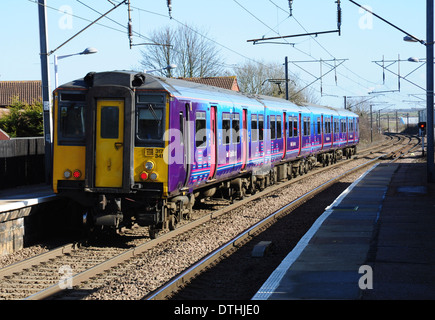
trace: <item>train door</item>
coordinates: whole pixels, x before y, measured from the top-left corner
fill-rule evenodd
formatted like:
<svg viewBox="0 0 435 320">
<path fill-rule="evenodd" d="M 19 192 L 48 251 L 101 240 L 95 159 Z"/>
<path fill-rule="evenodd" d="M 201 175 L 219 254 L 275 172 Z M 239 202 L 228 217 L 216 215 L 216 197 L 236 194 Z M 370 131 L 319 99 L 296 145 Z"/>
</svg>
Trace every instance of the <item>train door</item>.
<svg viewBox="0 0 435 320">
<path fill-rule="evenodd" d="M 341 135 L 342 127 L 341 118 L 342 117 L 338 116 L 336 118 L 336 130 L 337 134 L 336 135 L 337 139 L 336 139 L 338 147 L 342 145 L 342 133 Z"/>
<path fill-rule="evenodd" d="M 210 163 L 210 172 L 208 178 L 209 180 L 213 178 L 215 174 L 216 170 L 217 161 L 216 142 L 217 133 L 216 122 L 216 106 L 211 106 L 210 109 Z"/>
<path fill-rule="evenodd" d="M 352 141 L 354 142 L 356 141 L 355 137 L 356 137 L 355 131 L 356 125 L 356 119 L 352 117 L 351 119 L 352 127 Z"/>
<path fill-rule="evenodd" d="M 185 147 L 182 149 L 183 155 L 183 165 L 185 173 L 183 187 L 187 187 L 191 174 L 191 167 L 193 162 L 192 157 L 193 155 L 191 150 L 193 150 L 192 142 L 191 137 L 192 135 L 190 121 L 191 115 L 190 117 L 191 103 L 189 102 L 184 102 L 184 109 L 181 109 L 179 114 L 181 139 L 183 140 L 181 144 Z"/>
<path fill-rule="evenodd" d="M 334 118 L 332 115 L 330 121 L 331 121 L 330 125 L 330 129 L 329 132 L 330 130 L 331 142 L 331 148 L 333 147 L 334 139 Z"/>
<path fill-rule="evenodd" d="M 288 137 L 287 128 L 287 121 L 286 112 L 284 112 L 283 115 L 283 131 L 284 129 L 283 138 L 283 152 L 282 159 L 284 159 L 286 155 L 287 149 L 287 135 Z"/>
<path fill-rule="evenodd" d="M 111 187 L 115 188 L 122 187 L 123 173 L 123 156 L 124 134 L 124 101 L 118 100 L 97 100 L 97 108 L 95 152 L 95 187 Z"/>
<path fill-rule="evenodd" d="M 325 129 L 324 125 L 325 127 L 324 120 L 324 116 L 322 113 L 321 117 L 320 121 L 321 121 L 320 127 L 321 133 L 320 132 L 321 136 L 321 150 L 323 150 L 324 146 L 324 135 Z"/>
<path fill-rule="evenodd" d="M 301 153 L 302 149 L 302 138 L 303 134 L 302 119 L 302 115 L 303 114 L 299 113 L 298 120 L 299 136 L 299 148 L 298 157 Z"/>
<path fill-rule="evenodd" d="M 243 109 L 242 120 L 242 165 L 241 170 L 244 170 L 246 166 L 247 160 L 247 147 L 248 143 L 247 130 L 247 109 Z"/>
</svg>

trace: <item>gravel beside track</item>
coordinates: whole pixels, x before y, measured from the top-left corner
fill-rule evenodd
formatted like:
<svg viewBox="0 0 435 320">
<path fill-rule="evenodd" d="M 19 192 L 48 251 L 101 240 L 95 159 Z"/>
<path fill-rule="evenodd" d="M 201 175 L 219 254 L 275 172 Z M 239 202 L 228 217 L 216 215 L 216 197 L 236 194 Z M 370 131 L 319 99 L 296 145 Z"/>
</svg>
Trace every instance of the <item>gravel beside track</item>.
<svg viewBox="0 0 435 320">
<path fill-rule="evenodd" d="M 175 300 L 250 300 L 272 273 L 308 230 L 314 222 L 337 197 L 368 168 L 365 168 L 346 177 L 304 204 L 255 237 L 247 244 L 212 268 L 198 276 L 184 288 L 169 299 Z M 272 241 L 272 246 L 265 256 L 257 258 L 252 257 L 252 251 L 255 245 L 262 241 Z M 423 162 L 426 160 L 421 157 L 421 152 L 417 151 L 399 160 L 402 163 Z"/>
<path fill-rule="evenodd" d="M 97 290 L 85 299 L 140 299 L 157 288 L 219 246 L 233 238 L 247 228 L 268 215 L 317 186 L 366 161 L 366 159 L 357 159 L 348 163 L 325 172 L 308 177 L 280 190 L 249 203 L 227 214 L 202 225 L 202 226 L 165 243 L 159 247 L 144 253 L 140 259 L 135 259 L 133 264 L 123 266 L 123 272 L 108 282 L 104 287 Z M 324 208 L 363 172 L 345 179 L 329 192 L 333 192 L 324 203 L 318 204 L 318 200 L 314 201 L 318 210 L 309 209 L 297 216 L 292 213 L 288 217 L 292 224 L 291 231 L 287 226 L 281 231 L 292 235 L 295 244 L 305 232 L 311 225 L 322 212 Z M 230 273 L 234 273 L 231 277 L 226 275 L 214 281 L 218 287 L 206 288 L 206 292 L 216 292 L 219 285 L 224 289 L 220 292 L 235 290 L 239 287 L 240 291 L 231 297 L 217 295 L 216 299 L 250 299 L 249 294 L 242 296 L 241 292 L 247 291 L 245 285 L 235 285 L 237 279 L 247 279 L 246 283 L 255 282 L 249 277 L 250 271 L 257 269 L 258 260 L 248 267 L 242 262 L 228 262 Z M 193 299 L 214 299 L 203 292 Z M 247 248 L 245 256 L 249 256 L 252 249 Z M 288 240 L 283 240 L 283 244 L 289 249 Z M 233 279 L 228 282 L 222 282 L 224 278 Z M 251 241 L 251 245 L 255 244 L 259 241 Z M 260 274 L 270 274 L 265 270 Z M 281 261 L 279 256 L 276 261 Z M 255 292 L 252 288 L 249 292 Z M 181 298 L 187 299 L 186 295 Z"/>
<path fill-rule="evenodd" d="M 304 177 L 299 181 L 236 209 L 227 214 L 214 219 L 157 247 L 140 254 L 121 266 L 113 269 L 98 277 L 98 279 L 80 287 L 80 296 L 70 298 L 97 300 L 101 299 L 114 300 L 139 300 L 154 290 L 207 254 L 271 213 L 317 186 L 366 161 L 362 157 L 322 173 Z M 347 177 L 323 193 L 291 213 L 270 229 L 262 233 L 236 252 L 213 268 L 213 272 L 206 272 L 192 282 L 188 290 L 181 291 L 173 299 L 250 299 L 262 283 L 323 211 L 347 186 L 360 176 L 362 171 Z M 0 259 L 0 268 L 32 255 L 32 251 L 39 253 L 49 250 L 42 246 L 35 246 Z M 265 258 L 251 258 L 252 247 L 262 240 L 273 241 L 273 250 Z M 227 206 L 230 202 L 223 200 L 212 200 L 209 205 L 200 204 L 192 216 L 201 216 L 218 208 Z M 147 238 L 142 228 L 137 228 L 143 234 L 137 237 L 134 229 L 125 233 L 132 238 Z M 224 270 L 220 277 L 215 272 L 220 269 Z"/>
<path fill-rule="evenodd" d="M 325 207 L 329 205 L 355 180 L 359 177 L 367 168 L 342 180 L 299 207 L 266 230 L 258 235 L 236 252 L 209 271 L 205 272 L 195 279 L 185 288 L 173 296 L 173 300 L 195 300 L 199 299 L 212 300 L 250 300 L 270 275 L 324 211 Z M 272 241 L 272 248 L 262 257 L 252 257 L 252 249 L 261 241 Z"/>
</svg>

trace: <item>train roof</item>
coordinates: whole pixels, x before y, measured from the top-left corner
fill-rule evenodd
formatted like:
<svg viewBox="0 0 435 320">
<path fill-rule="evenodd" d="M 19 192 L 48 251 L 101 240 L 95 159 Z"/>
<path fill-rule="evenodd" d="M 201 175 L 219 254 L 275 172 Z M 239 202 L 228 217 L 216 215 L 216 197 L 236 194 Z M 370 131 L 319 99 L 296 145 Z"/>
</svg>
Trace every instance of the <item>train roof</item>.
<svg viewBox="0 0 435 320">
<path fill-rule="evenodd" d="M 179 99 L 195 99 L 206 100 L 210 102 L 225 102 L 248 107 L 261 107 L 266 106 L 270 108 L 275 108 L 282 109 L 283 107 L 292 108 L 297 112 L 306 112 L 307 109 L 312 112 L 319 113 L 333 113 L 344 116 L 356 116 L 353 112 L 344 109 L 340 109 L 312 104 L 306 104 L 299 106 L 289 101 L 280 98 L 262 95 L 254 95 L 184 80 L 171 78 L 160 77 L 135 71 L 110 71 L 106 72 L 90 72 L 83 78 L 75 80 L 60 86 L 59 88 L 78 89 L 88 88 L 93 86 L 114 85 L 119 85 L 140 90 L 144 89 L 155 90 L 163 90 L 168 92 L 173 96 Z"/>
<path fill-rule="evenodd" d="M 319 110 L 319 108 L 322 108 L 324 110 L 325 108 L 331 110 L 331 113 L 334 113 L 340 116 L 357 116 L 357 114 L 349 110 L 341 108 L 335 108 L 327 106 L 313 104 L 307 103 L 306 102 L 305 106 L 314 112 L 315 110 Z"/>
</svg>

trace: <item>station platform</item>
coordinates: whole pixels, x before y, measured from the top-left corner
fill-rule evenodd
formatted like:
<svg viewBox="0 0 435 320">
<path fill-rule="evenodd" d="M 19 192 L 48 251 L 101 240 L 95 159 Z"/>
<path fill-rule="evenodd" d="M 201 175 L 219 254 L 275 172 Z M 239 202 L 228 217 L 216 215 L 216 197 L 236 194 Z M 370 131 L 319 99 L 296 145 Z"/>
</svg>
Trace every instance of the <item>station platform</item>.
<svg viewBox="0 0 435 320">
<path fill-rule="evenodd" d="M 36 185 L 32 185 L 19 187 L 8 189 L 0 190 L 0 214 L 4 212 L 8 212 L 14 210 L 18 210 L 22 208 L 31 206 L 43 203 L 52 200 L 57 196 L 49 185 L 45 184 L 38 184 Z"/>
<path fill-rule="evenodd" d="M 23 186 L 9 189 L 0 190 L 0 257 L 17 251 L 24 248 L 25 233 L 31 233 L 25 222 L 25 218 L 31 215 L 41 207 L 40 205 L 56 199 L 57 195 L 53 193 L 51 187 L 45 184 Z"/>
<path fill-rule="evenodd" d="M 435 184 L 427 183 L 426 163 L 376 164 L 350 186 L 330 205 L 267 280 L 252 299 L 257 300 L 324 299 L 367 300 L 428 299 L 435 299 Z"/>
</svg>

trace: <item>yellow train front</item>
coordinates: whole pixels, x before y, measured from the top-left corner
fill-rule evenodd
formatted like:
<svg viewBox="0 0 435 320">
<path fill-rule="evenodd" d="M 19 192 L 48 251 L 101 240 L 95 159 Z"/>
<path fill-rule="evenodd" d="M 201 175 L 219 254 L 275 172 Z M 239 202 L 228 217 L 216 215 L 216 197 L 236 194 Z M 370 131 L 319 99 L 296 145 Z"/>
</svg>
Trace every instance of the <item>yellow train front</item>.
<svg viewBox="0 0 435 320">
<path fill-rule="evenodd" d="M 148 90 L 142 94 L 135 89 L 144 83 L 145 75 L 126 72 L 106 72 L 102 73 L 90 73 L 83 78 L 61 86 L 54 91 L 53 132 L 53 190 L 76 201 L 86 208 L 87 223 L 93 227 L 108 226 L 112 227 L 131 226 L 133 222 L 154 226 L 158 231 L 164 222 L 164 207 L 162 201 L 167 195 L 167 183 L 168 169 L 163 157 L 165 143 L 163 136 L 166 126 L 168 97 L 166 92 L 160 88 Z M 140 122 L 146 124 L 147 132 L 141 132 Z"/>
</svg>

